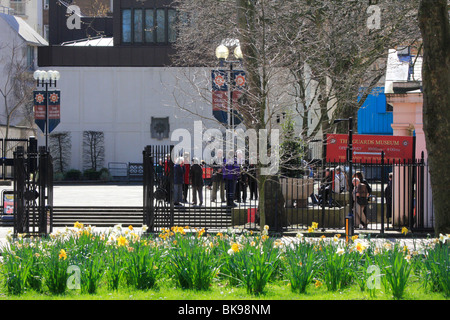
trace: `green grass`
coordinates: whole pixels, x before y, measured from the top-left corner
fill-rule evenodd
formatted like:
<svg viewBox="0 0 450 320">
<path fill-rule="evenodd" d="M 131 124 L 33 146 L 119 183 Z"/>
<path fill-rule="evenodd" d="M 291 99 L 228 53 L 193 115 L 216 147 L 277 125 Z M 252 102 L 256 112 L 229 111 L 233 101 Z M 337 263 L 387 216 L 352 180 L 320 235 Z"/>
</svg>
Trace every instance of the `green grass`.
<svg viewBox="0 0 450 320">
<path fill-rule="evenodd" d="M 240 287 L 230 286 L 223 282 L 216 282 L 206 291 L 189 290 L 176 288 L 174 284 L 169 281 L 160 281 L 157 289 L 145 290 L 138 290 L 126 287 L 119 288 L 116 292 L 108 290 L 106 283 L 101 286 L 96 294 L 83 294 L 78 290 L 67 290 L 65 294 L 59 295 L 54 295 L 47 293 L 38 293 L 34 291 L 28 291 L 19 296 L 7 294 L 5 290 L 0 290 L 0 300 L 392 300 L 392 294 L 387 294 L 381 289 L 376 292 L 375 297 L 371 297 L 369 292 L 361 292 L 358 286 L 354 285 L 344 289 L 333 292 L 328 291 L 325 286 L 317 288 L 312 283 L 305 294 L 293 293 L 290 289 L 286 282 L 269 283 L 264 294 L 256 296 L 249 294 L 244 286 Z M 433 292 L 424 292 L 423 287 L 417 282 L 413 282 L 408 285 L 402 300 L 446 300 L 442 294 Z"/>
</svg>

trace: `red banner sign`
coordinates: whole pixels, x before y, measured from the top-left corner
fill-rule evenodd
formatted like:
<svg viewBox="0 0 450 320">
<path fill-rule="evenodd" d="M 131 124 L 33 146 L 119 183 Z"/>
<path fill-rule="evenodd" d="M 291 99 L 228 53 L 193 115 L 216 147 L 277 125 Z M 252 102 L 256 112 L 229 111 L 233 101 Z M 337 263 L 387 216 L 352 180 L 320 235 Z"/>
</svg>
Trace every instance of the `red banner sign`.
<svg viewBox="0 0 450 320">
<path fill-rule="evenodd" d="M 354 163 L 365 163 L 363 162 L 377 163 L 381 162 L 381 153 L 384 152 L 384 160 L 392 162 L 407 161 L 413 159 L 414 155 L 414 137 L 408 136 L 390 136 L 368 135 L 353 135 L 352 140 L 353 155 L 352 158 Z M 347 162 L 348 134 L 327 134 L 326 157 L 326 162 Z"/>
</svg>

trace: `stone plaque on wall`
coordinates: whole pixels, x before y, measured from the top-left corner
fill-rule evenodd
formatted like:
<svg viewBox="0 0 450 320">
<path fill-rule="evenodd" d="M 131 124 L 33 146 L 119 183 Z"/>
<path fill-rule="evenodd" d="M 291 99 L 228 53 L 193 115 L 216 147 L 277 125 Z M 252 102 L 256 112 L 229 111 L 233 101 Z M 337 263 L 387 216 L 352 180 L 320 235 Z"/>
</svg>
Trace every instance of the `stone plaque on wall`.
<svg viewBox="0 0 450 320">
<path fill-rule="evenodd" d="M 170 127 L 169 122 L 169 117 L 162 118 L 158 118 L 152 117 L 151 120 L 151 138 L 160 140 L 164 139 L 169 138 Z"/>
</svg>

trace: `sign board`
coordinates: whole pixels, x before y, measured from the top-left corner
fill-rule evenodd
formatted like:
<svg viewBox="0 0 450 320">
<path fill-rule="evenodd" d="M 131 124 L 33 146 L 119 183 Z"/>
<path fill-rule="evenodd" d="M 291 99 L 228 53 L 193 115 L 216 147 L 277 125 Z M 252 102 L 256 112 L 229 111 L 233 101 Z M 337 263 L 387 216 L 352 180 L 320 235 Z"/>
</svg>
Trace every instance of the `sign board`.
<svg viewBox="0 0 450 320">
<path fill-rule="evenodd" d="M 211 70 L 212 88 L 212 106 L 213 116 L 220 122 L 226 124 L 228 123 L 228 115 L 230 102 L 233 109 L 233 124 L 238 125 L 242 120 L 239 114 L 239 100 L 243 94 L 243 90 L 246 84 L 245 72 L 240 70 L 231 71 L 230 78 L 231 86 L 228 85 L 228 72 L 225 70 Z M 229 88 L 232 88 L 231 99 L 230 98 Z"/>
<path fill-rule="evenodd" d="M 51 133 L 56 127 L 60 122 L 60 91 L 49 91 L 48 94 L 48 121 L 49 125 L 48 132 Z"/>
<path fill-rule="evenodd" d="M 48 97 L 45 91 L 34 91 L 34 114 L 35 122 L 41 131 L 45 133 L 46 121 L 46 117 L 48 117 L 48 133 L 52 132 L 60 122 L 60 91 L 48 91 Z M 48 113 L 46 114 L 47 103 L 48 101 Z"/>
<path fill-rule="evenodd" d="M 352 158 L 354 163 L 362 163 L 366 162 L 371 163 L 381 163 L 381 154 L 383 151 L 385 155 L 384 157 L 385 161 L 396 162 L 412 160 L 414 156 L 414 137 L 408 136 L 392 136 L 370 135 L 353 135 L 352 142 L 353 153 Z M 326 162 L 347 162 L 348 134 L 327 134 L 326 155 Z"/>
<path fill-rule="evenodd" d="M 11 190 L 4 190 L 2 193 L 3 200 L 2 198 L 3 211 L 2 215 L 12 216 L 14 213 L 14 192 Z"/>
<path fill-rule="evenodd" d="M 34 117 L 36 125 L 40 128 L 42 132 L 45 132 L 46 120 L 46 92 L 44 91 L 34 91 Z"/>
</svg>

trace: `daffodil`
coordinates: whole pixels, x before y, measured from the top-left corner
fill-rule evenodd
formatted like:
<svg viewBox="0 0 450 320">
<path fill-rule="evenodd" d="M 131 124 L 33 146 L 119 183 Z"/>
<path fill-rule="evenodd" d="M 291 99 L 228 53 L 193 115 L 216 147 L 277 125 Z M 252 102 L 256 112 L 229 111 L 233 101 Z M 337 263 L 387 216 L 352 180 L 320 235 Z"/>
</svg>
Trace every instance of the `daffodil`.
<svg viewBox="0 0 450 320">
<path fill-rule="evenodd" d="M 312 222 L 312 227 L 313 229 L 317 229 L 318 227 L 318 223 L 316 222 Z"/>
<path fill-rule="evenodd" d="M 410 231 L 405 227 L 403 227 L 401 233 L 405 235 Z"/>
<path fill-rule="evenodd" d="M 316 280 L 315 285 L 316 288 L 318 288 L 322 286 L 322 282 L 318 280 Z"/>
<path fill-rule="evenodd" d="M 361 253 L 363 253 L 366 248 L 361 242 L 358 242 L 356 245 L 356 250 Z"/>
<path fill-rule="evenodd" d="M 231 248 L 233 251 L 234 252 L 238 252 L 240 251 L 239 244 L 235 243 L 233 244 L 232 244 Z"/>
<path fill-rule="evenodd" d="M 61 259 L 65 260 L 67 259 L 67 255 L 65 250 L 63 249 L 61 249 L 59 254 L 59 258 L 61 261 Z"/>
<path fill-rule="evenodd" d="M 131 232 L 133 230 L 133 226 L 131 225 L 129 225 L 128 228 Z"/>
<path fill-rule="evenodd" d="M 340 255 L 344 254 L 345 250 L 344 252 L 344 249 L 340 248 L 338 248 L 336 252 L 339 256 Z"/>
<path fill-rule="evenodd" d="M 128 240 L 123 236 L 119 236 L 117 239 L 117 244 L 120 246 L 124 246 L 128 244 Z"/>
<path fill-rule="evenodd" d="M 74 227 L 80 229 L 81 229 L 85 226 L 83 224 L 77 221 L 74 223 Z"/>
</svg>

